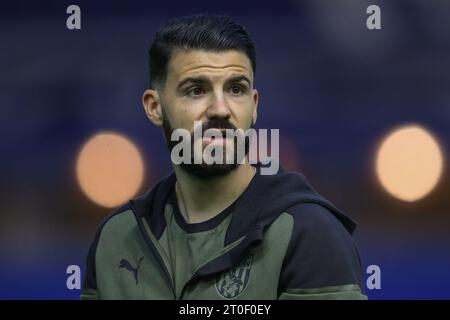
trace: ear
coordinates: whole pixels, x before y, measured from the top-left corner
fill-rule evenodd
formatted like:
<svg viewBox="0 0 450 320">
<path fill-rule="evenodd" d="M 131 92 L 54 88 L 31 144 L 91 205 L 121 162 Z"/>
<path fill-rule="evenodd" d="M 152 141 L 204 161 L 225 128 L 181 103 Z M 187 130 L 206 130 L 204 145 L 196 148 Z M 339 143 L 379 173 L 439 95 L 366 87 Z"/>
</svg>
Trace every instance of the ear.
<svg viewBox="0 0 450 320">
<path fill-rule="evenodd" d="M 255 89 L 253 89 L 253 93 L 254 107 L 252 118 L 252 124 L 255 125 L 257 118 L 257 113 L 259 98 L 259 94 L 257 90 Z"/>
<path fill-rule="evenodd" d="M 161 106 L 159 93 L 156 90 L 148 89 L 144 92 L 142 99 L 142 102 L 147 116 L 153 124 L 154 123 L 156 126 L 161 127 L 162 125 L 162 119 L 163 121 Z"/>
</svg>

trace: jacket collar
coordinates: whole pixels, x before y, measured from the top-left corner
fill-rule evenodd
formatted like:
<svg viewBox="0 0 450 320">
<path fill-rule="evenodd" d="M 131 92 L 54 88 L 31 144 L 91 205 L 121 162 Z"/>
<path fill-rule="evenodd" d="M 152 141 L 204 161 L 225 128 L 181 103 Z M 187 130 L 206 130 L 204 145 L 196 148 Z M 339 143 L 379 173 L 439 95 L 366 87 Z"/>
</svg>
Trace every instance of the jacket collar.
<svg viewBox="0 0 450 320">
<path fill-rule="evenodd" d="M 260 164 L 256 165 L 257 172 L 247 188 L 235 204 L 235 208 L 225 238 L 225 247 L 236 242 L 240 242 L 224 254 L 216 258 L 198 270 L 198 275 L 205 275 L 227 269 L 237 263 L 248 247 L 253 243 L 262 241 L 264 228 L 269 225 L 284 212 L 299 203 L 310 202 L 319 204 L 327 208 L 337 217 L 351 234 L 356 227 L 356 223 L 338 209 L 313 189 L 304 176 L 300 173 L 285 172 L 281 169 L 275 176 L 261 176 L 260 171 Z M 134 200 L 130 200 L 134 212 L 139 221 L 144 218 L 154 236 L 159 239 L 166 226 L 164 214 L 164 207 L 176 181 L 176 174 L 172 173 L 166 177 L 160 180 L 151 190 Z"/>
</svg>

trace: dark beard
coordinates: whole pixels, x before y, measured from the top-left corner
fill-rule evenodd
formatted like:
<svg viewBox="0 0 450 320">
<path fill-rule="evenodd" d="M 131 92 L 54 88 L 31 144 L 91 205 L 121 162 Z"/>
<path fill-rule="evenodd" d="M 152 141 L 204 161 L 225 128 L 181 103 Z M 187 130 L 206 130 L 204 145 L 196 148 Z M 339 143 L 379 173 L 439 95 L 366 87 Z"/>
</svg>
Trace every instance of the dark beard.
<svg viewBox="0 0 450 320">
<path fill-rule="evenodd" d="M 222 164 L 212 163 L 214 164 L 205 164 L 202 158 L 202 164 L 194 164 L 194 134 L 192 131 L 191 136 L 191 163 L 181 163 L 180 167 L 188 173 L 202 179 L 208 179 L 227 175 L 237 168 L 243 159 L 238 159 L 237 149 L 238 145 L 236 136 L 233 140 L 234 152 L 234 161 L 230 164 L 224 160 Z M 202 136 L 204 136 L 205 131 L 212 128 L 223 129 L 231 129 L 236 130 L 236 127 L 224 118 L 214 118 L 206 122 L 202 123 Z M 173 148 L 180 142 L 177 141 L 171 141 L 170 136 L 171 138 L 172 132 L 177 128 L 173 128 L 166 115 L 163 115 L 163 129 L 167 145 L 170 153 L 171 153 Z M 246 157 L 249 151 L 250 142 L 248 136 L 245 139 L 245 155 Z M 226 146 L 223 153 L 224 157 L 226 156 Z M 253 123 L 250 127 L 253 128 Z"/>
</svg>

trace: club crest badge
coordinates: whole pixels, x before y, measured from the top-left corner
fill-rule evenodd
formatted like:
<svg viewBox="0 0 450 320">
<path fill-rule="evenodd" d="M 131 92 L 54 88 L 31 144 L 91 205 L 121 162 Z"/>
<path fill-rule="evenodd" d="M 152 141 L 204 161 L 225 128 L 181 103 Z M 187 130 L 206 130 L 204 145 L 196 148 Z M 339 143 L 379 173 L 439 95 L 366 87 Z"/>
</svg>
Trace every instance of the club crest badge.
<svg viewBox="0 0 450 320">
<path fill-rule="evenodd" d="M 219 294 L 227 299 L 231 299 L 236 297 L 243 292 L 247 285 L 249 281 L 253 260 L 253 254 L 248 254 L 243 258 L 239 264 L 227 271 L 220 275 L 216 280 L 216 288 Z"/>
</svg>

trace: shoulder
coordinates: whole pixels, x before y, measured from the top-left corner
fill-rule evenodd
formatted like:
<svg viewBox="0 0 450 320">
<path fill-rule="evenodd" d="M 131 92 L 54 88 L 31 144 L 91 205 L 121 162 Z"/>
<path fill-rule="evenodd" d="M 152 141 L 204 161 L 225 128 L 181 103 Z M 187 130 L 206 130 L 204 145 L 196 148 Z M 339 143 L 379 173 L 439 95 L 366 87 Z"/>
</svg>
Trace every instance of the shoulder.
<svg viewBox="0 0 450 320">
<path fill-rule="evenodd" d="M 86 259 L 86 267 L 84 283 L 84 289 L 97 289 L 96 264 L 96 256 L 99 243 L 104 236 L 106 230 L 107 238 L 111 235 L 113 236 L 118 234 L 116 233 L 124 233 L 123 227 L 120 222 L 124 220 L 123 218 L 128 219 L 132 213 L 130 205 L 127 203 L 118 208 L 105 217 L 98 226 L 95 233 L 90 245 L 88 251 Z"/>
<path fill-rule="evenodd" d="M 293 224 L 290 242 L 289 253 L 293 255 L 302 255 L 335 257 L 335 259 L 352 256 L 357 250 L 355 242 L 350 232 L 341 221 L 336 213 L 325 207 L 316 203 L 302 203 L 291 208 L 286 212 L 291 215 L 293 219 Z"/>
<path fill-rule="evenodd" d="M 92 245 L 96 247 L 101 237 L 104 237 L 105 234 L 112 234 L 117 235 L 122 233 L 125 234 L 128 229 L 132 227 L 135 220 L 133 216 L 133 212 L 129 203 L 126 203 L 113 211 L 104 218 L 97 227 Z"/>
<path fill-rule="evenodd" d="M 294 228 L 293 232 L 311 233 L 315 234 L 316 233 L 324 236 L 331 233 L 337 233 L 343 236 L 351 236 L 350 230 L 348 230 L 337 214 L 331 210 L 317 203 L 300 203 L 285 211 L 290 215 L 291 215 L 294 221 Z"/>
<path fill-rule="evenodd" d="M 358 284 L 362 289 L 361 263 L 357 246 L 350 232 L 340 220 L 337 214 L 324 206 L 316 203 L 302 203 L 291 208 L 285 212 L 292 216 L 294 221 L 289 246 L 284 261 L 284 276 L 282 280 L 284 286 L 293 286 L 297 288 L 313 288 L 349 284 Z"/>
</svg>

